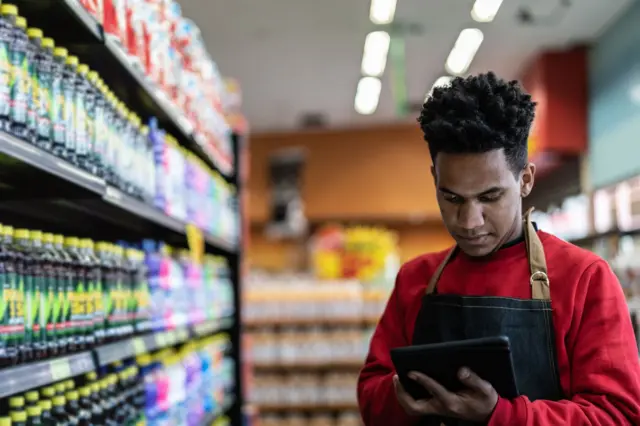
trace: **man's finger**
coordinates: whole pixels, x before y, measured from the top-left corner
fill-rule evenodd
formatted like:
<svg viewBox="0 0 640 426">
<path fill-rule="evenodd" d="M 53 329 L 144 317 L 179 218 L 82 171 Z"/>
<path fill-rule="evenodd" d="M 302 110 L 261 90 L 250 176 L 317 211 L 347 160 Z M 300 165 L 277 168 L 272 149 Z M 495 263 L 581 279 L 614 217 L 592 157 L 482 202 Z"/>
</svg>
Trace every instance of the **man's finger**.
<svg viewBox="0 0 640 426">
<path fill-rule="evenodd" d="M 429 377 L 421 373 L 417 372 L 410 372 L 408 376 L 415 381 L 424 387 L 429 393 L 429 394 L 438 399 L 445 405 L 455 397 L 455 394 L 451 393 L 445 388 L 437 382 Z"/>
<path fill-rule="evenodd" d="M 492 388 L 491 384 L 481 378 L 468 368 L 464 367 L 459 370 L 458 375 L 459 380 L 466 386 L 470 388 L 486 394 L 490 392 Z"/>
</svg>

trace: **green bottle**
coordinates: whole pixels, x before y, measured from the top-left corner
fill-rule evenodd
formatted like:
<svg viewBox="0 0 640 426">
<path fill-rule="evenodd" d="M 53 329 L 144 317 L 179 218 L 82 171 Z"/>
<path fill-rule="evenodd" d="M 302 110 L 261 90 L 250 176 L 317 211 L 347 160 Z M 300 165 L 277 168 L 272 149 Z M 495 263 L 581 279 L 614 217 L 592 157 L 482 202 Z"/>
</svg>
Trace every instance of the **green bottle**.
<svg viewBox="0 0 640 426">
<path fill-rule="evenodd" d="M 30 240 L 31 266 L 32 291 L 33 295 L 31 309 L 31 327 L 33 331 L 32 338 L 34 353 L 36 359 L 42 359 L 46 358 L 48 352 L 47 331 L 47 317 L 48 313 L 47 294 L 47 283 L 48 279 L 45 271 L 47 267 L 47 253 L 43 248 L 43 235 L 42 231 L 34 230 L 29 233 Z"/>
<path fill-rule="evenodd" d="M 42 313 L 45 326 L 45 337 L 47 344 L 49 356 L 54 356 L 60 353 L 60 346 L 58 340 L 58 324 L 60 308 L 59 294 L 58 292 L 59 278 L 58 267 L 59 269 L 57 254 L 54 247 L 54 235 L 50 233 L 44 233 L 42 240 L 43 242 L 40 254 L 42 262 L 44 283 L 43 302 L 44 309 Z"/>
</svg>

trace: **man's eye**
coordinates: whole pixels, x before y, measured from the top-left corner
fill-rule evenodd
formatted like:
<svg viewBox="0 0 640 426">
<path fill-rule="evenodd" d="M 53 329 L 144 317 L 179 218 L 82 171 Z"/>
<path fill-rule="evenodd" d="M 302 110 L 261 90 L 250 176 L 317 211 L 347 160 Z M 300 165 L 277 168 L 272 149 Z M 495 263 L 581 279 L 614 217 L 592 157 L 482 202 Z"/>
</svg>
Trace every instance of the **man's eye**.
<svg viewBox="0 0 640 426">
<path fill-rule="evenodd" d="M 488 195 L 479 197 L 479 201 L 485 203 L 490 203 L 498 201 L 501 197 L 501 195 L 499 194 L 497 195 Z"/>
<path fill-rule="evenodd" d="M 445 194 L 444 197 L 445 200 L 452 203 L 456 204 L 460 204 L 464 201 L 463 200 L 462 198 L 455 195 Z"/>
</svg>

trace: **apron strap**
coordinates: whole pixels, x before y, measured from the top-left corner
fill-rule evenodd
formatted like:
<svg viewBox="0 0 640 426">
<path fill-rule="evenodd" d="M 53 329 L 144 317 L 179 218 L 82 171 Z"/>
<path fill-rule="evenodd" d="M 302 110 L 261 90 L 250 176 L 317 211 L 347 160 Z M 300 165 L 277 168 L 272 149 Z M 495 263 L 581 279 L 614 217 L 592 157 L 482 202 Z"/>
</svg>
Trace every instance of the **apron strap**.
<svg viewBox="0 0 640 426">
<path fill-rule="evenodd" d="M 531 214 L 534 209 L 532 206 L 525 214 L 525 232 L 524 232 L 529 263 L 530 271 L 530 282 L 532 293 L 532 299 L 541 300 L 550 300 L 550 285 L 547 273 L 548 271 L 545 255 L 542 243 L 535 229 L 531 220 Z"/>
<path fill-rule="evenodd" d="M 532 293 L 532 299 L 541 300 L 550 300 L 550 285 L 547 273 L 547 267 L 546 260 L 542 243 L 531 220 L 532 207 L 525 213 L 524 218 L 525 226 L 524 231 L 526 248 L 530 270 L 530 282 Z M 432 294 L 435 290 L 438 282 L 443 272 L 445 267 L 456 253 L 458 248 L 456 244 L 448 253 L 431 277 L 425 292 L 427 294 Z"/>
</svg>

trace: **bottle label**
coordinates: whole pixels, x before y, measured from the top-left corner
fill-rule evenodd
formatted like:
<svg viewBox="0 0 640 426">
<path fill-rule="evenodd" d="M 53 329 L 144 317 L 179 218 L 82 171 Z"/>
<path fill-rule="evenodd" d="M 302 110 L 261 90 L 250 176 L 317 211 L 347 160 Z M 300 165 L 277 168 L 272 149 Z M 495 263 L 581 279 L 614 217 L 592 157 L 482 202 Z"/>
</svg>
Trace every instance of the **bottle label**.
<svg viewBox="0 0 640 426">
<path fill-rule="evenodd" d="M 76 90 L 74 94 L 74 112 L 75 144 L 78 155 L 85 156 L 88 154 L 87 127 L 87 122 L 85 104 L 85 93 L 81 90 Z"/>
<path fill-rule="evenodd" d="M 63 119 L 66 131 L 65 134 L 65 145 L 68 150 L 72 152 L 76 151 L 75 129 L 74 92 L 73 82 L 65 79 L 63 81 L 63 115 L 64 119 Z"/>
<path fill-rule="evenodd" d="M 52 141 L 61 145 L 65 144 L 66 138 L 65 106 L 65 97 L 62 88 L 62 79 L 59 75 L 55 75 L 52 77 L 50 98 L 51 102 L 49 111 L 50 113 L 50 123 L 52 130 Z"/>
<path fill-rule="evenodd" d="M 87 331 L 91 334 L 94 330 L 94 319 L 96 310 L 95 309 L 95 283 L 93 280 L 89 279 L 86 286 L 84 297 L 86 301 L 85 304 L 85 319 L 84 319 Z"/>
<path fill-rule="evenodd" d="M 57 318 L 56 314 L 57 304 L 56 300 L 57 298 L 57 280 L 55 276 L 49 276 L 47 279 L 46 293 L 45 314 L 45 318 L 44 322 L 46 329 L 47 341 L 54 341 L 57 335 Z"/>
<path fill-rule="evenodd" d="M 6 274 L 0 274 L 0 348 L 4 348 L 7 346 L 10 339 L 10 320 L 11 310 L 10 308 L 11 304 L 11 290 L 8 285 Z"/>
<path fill-rule="evenodd" d="M 11 118 L 14 123 L 25 124 L 27 123 L 30 81 L 29 78 L 28 59 L 25 51 L 16 50 L 12 50 L 11 55 L 11 99 Z"/>
<path fill-rule="evenodd" d="M 38 306 L 35 314 L 34 325 L 34 331 L 36 340 L 43 343 L 47 342 L 47 331 L 48 309 L 48 295 L 45 284 L 46 282 L 46 278 L 42 276 L 37 276 L 34 281 L 35 283 L 35 301 Z"/>
<path fill-rule="evenodd" d="M 82 279 L 77 279 L 74 286 L 74 289 L 71 296 L 71 318 L 72 326 L 76 332 L 82 333 L 85 329 L 86 307 L 86 296 L 84 283 Z"/>
<path fill-rule="evenodd" d="M 52 75 L 51 70 L 43 67 L 38 69 L 37 76 L 37 120 L 36 126 L 39 139 L 51 139 L 51 117 L 52 113 L 51 108 L 53 107 L 51 86 L 52 82 Z"/>
<path fill-rule="evenodd" d="M 54 293 L 52 312 L 53 321 L 55 325 L 55 335 L 58 340 L 64 341 L 66 337 L 66 328 L 67 324 L 64 312 L 66 288 L 64 284 L 64 279 L 61 279 L 59 275 L 56 279 L 56 285 Z"/>
<path fill-rule="evenodd" d="M 18 344 L 24 341 L 24 294 L 23 287 L 24 285 L 23 280 L 19 279 L 15 272 L 11 272 L 7 274 L 7 279 L 11 293 L 10 297 L 11 309 L 10 320 L 12 341 L 13 339 Z"/>
<path fill-rule="evenodd" d="M 35 57 L 28 61 L 28 66 L 29 86 L 27 127 L 32 131 L 35 132 L 37 125 L 37 113 L 39 109 L 39 98 L 40 94 Z"/>
<path fill-rule="evenodd" d="M 9 117 L 11 110 L 10 103 L 11 105 L 11 77 L 12 71 L 11 62 L 9 56 L 9 44 L 5 38 L 4 30 L 0 30 L 2 32 L 0 42 L 0 116 Z"/>
<path fill-rule="evenodd" d="M 70 337 L 76 332 L 75 325 L 72 320 L 72 301 L 74 290 L 74 286 L 72 277 L 66 277 L 65 280 L 63 299 L 62 304 L 62 308 L 61 319 L 64 324 L 65 336 Z"/>
<path fill-rule="evenodd" d="M 30 274 L 27 274 L 24 279 L 25 307 L 25 337 L 28 343 L 34 341 L 37 337 L 39 330 L 37 321 L 40 303 L 39 295 L 40 295 L 36 288 L 35 281 L 35 277 Z"/>
</svg>

